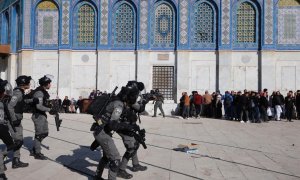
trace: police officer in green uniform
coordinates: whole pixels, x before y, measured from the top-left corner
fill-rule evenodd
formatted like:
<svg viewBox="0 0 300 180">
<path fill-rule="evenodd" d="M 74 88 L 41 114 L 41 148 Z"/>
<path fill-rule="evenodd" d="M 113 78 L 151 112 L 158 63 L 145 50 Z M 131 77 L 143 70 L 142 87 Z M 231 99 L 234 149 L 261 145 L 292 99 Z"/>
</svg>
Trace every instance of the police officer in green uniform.
<svg viewBox="0 0 300 180">
<path fill-rule="evenodd" d="M 159 92 L 159 89 L 156 89 L 155 92 L 155 98 L 154 102 L 155 100 L 154 109 L 154 113 L 153 117 L 156 117 L 157 112 L 157 108 L 159 108 L 164 118 L 165 116 L 165 115 L 164 111 L 162 107 L 163 102 L 164 104 L 164 99 L 163 95 Z"/>
<path fill-rule="evenodd" d="M 48 90 L 50 89 L 52 80 L 50 79 L 53 77 L 46 76 L 45 74 L 45 76 L 39 79 L 39 82 L 40 86 L 34 90 L 33 98 L 37 98 L 38 102 L 34 107 L 32 118 L 34 125 L 35 129 L 35 133 L 34 146 L 32 150 L 32 155 L 33 155 L 35 159 L 44 160 L 48 159 L 47 158 L 44 154 L 41 153 L 41 146 L 43 139 L 45 139 L 48 135 L 49 130 L 48 128 L 48 124 L 46 112 L 48 112 L 52 115 L 56 113 L 55 110 L 51 109 L 48 104 L 48 99 L 49 101 L 50 96 L 47 91 Z"/>
<path fill-rule="evenodd" d="M 8 124 L 8 120 L 10 117 L 7 106 L 11 98 L 12 93 L 12 89 L 10 84 L 5 80 L 0 79 L 0 138 L 7 148 L 7 151 L 16 150 L 21 148 L 22 144 L 18 144 L 14 142 L 9 132 Z M 4 162 L 3 157 L 3 153 L 1 149 L 0 152 L 0 179 L 2 180 L 6 180 L 7 178 L 4 172 L 5 170 Z"/>
<path fill-rule="evenodd" d="M 120 163 L 120 155 L 112 137 L 112 132 L 114 131 L 129 130 L 135 130 L 139 127 L 124 123 L 119 121 L 125 105 L 127 100 L 128 88 L 122 87 L 121 91 L 115 96 L 111 100 L 108 104 L 105 109 L 105 113 L 100 117 L 96 117 L 97 122 L 97 126 L 94 130 L 94 135 L 96 142 L 100 145 L 103 152 L 102 157 L 98 165 L 95 177 L 93 178 L 96 180 L 102 180 L 102 175 L 103 171 L 107 164 L 109 165 L 108 180 L 115 180 L 116 178 Z"/>
<path fill-rule="evenodd" d="M 121 130 L 116 132 L 121 136 L 126 150 L 122 158 L 118 173 L 118 177 L 120 177 L 126 179 L 130 179 L 134 176 L 133 175 L 126 172 L 127 165 L 129 160 L 132 159 L 132 162 L 133 166 L 131 170 L 134 172 L 147 170 L 147 167 L 145 166 L 140 165 L 139 162 L 137 154 L 140 144 L 136 141 L 132 134 L 132 131 L 125 130 Z M 132 125 L 137 126 L 136 121 L 137 123 L 138 117 L 137 113 L 141 113 L 145 110 L 145 106 L 148 102 L 147 100 L 143 99 L 142 99 L 137 102 L 137 99 L 140 93 L 144 88 L 144 84 L 141 82 L 137 82 L 129 81 L 126 87 L 130 89 L 130 90 L 127 96 L 127 102 L 123 112 L 121 116 L 121 121 L 130 125 Z"/>
<path fill-rule="evenodd" d="M 10 124 L 9 125 L 10 132 L 15 142 L 19 142 L 19 143 L 23 144 L 23 127 L 21 122 L 23 118 L 23 112 L 25 103 L 31 103 L 33 99 L 25 99 L 25 91 L 29 89 L 30 88 L 30 84 L 32 79 L 31 76 L 19 76 L 16 80 L 17 87 L 13 90 L 13 94 L 11 99 L 8 105 L 8 111 L 9 109 L 11 119 L 16 130 L 16 132 L 14 132 Z M 17 168 L 26 167 L 30 164 L 26 163 L 23 163 L 20 159 L 20 149 L 16 149 L 18 150 L 14 151 L 12 164 L 12 168 Z"/>
</svg>

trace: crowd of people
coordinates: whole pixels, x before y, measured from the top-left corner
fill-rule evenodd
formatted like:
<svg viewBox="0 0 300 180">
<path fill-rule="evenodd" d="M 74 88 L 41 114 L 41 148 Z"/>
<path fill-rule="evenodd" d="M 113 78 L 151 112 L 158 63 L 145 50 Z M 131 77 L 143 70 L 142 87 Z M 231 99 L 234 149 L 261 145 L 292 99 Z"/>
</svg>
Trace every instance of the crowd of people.
<svg viewBox="0 0 300 180">
<path fill-rule="evenodd" d="M 289 91 L 285 97 L 278 91 L 274 91 L 270 96 L 267 88 L 259 92 L 244 90 L 242 94 L 241 90 L 237 92 L 233 91 L 226 91 L 224 95 L 217 91 L 210 94 L 207 90 L 203 96 L 196 91 L 193 91 L 189 97 L 188 92 L 183 92 L 176 113 L 186 119 L 193 117 L 197 118 L 201 116 L 203 117 L 221 119 L 240 121 L 242 123 L 256 123 L 267 122 L 270 120 L 280 121 L 282 119 L 287 119 L 288 121 L 292 121 L 292 119 L 300 119 L 300 90 L 294 93 L 293 91 Z"/>
</svg>

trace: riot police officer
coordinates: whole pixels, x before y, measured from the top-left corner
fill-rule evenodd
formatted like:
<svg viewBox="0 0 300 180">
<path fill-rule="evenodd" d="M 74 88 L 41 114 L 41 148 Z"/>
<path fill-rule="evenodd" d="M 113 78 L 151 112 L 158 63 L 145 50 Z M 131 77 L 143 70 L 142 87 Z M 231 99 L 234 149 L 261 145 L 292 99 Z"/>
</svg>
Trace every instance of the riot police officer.
<svg viewBox="0 0 300 180">
<path fill-rule="evenodd" d="M 155 98 L 154 102 L 155 100 L 154 109 L 154 115 L 151 117 L 156 117 L 157 112 L 157 108 L 159 108 L 164 118 L 165 116 L 165 115 L 164 111 L 162 107 L 163 102 L 164 104 L 164 99 L 163 95 L 159 92 L 159 89 L 156 89 L 155 92 Z"/>
<path fill-rule="evenodd" d="M 31 76 L 26 76 L 22 75 L 24 76 L 19 76 L 16 80 L 17 87 L 13 90 L 13 94 L 11 99 L 8 105 L 8 108 L 13 125 L 15 127 L 16 131 L 15 133 L 9 123 L 9 126 L 10 132 L 15 142 L 17 142 L 23 144 L 23 127 L 21 122 L 23 118 L 23 111 L 25 103 L 30 103 L 33 101 L 30 99 L 25 99 L 25 90 L 27 90 L 30 88 L 30 84 L 32 79 Z M 26 163 L 23 163 L 20 159 L 20 149 L 19 149 L 15 151 L 14 151 L 12 164 L 12 168 L 15 168 L 26 167 L 30 164 Z"/>
<path fill-rule="evenodd" d="M 112 138 L 112 131 L 117 131 L 126 130 L 130 131 L 138 128 L 137 126 L 130 125 L 119 121 L 121 115 L 124 109 L 126 103 L 128 91 L 129 91 L 127 87 L 122 87 L 121 91 L 117 95 L 113 97 L 105 108 L 105 113 L 99 117 L 95 117 L 98 124 L 93 133 L 96 141 L 101 147 L 103 151 L 102 157 L 98 165 L 95 177 L 93 178 L 96 180 L 101 180 L 103 171 L 106 165 L 109 164 L 109 168 L 108 177 L 109 180 L 115 180 L 117 176 L 118 171 L 120 162 L 120 155 L 114 142 Z M 100 120 L 97 119 L 100 118 Z"/>
<path fill-rule="evenodd" d="M 47 158 L 44 154 L 41 153 L 41 144 L 44 138 L 45 139 L 48 135 L 49 130 L 48 128 L 48 124 L 46 112 L 48 112 L 51 114 L 55 114 L 54 110 L 49 107 L 48 102 L 50 96 L 47 91 L 48 90 L 50 89 L 52 80 L 51 79 L 52 77 L 46 75 L 39 79 L 39 82 L 40 86 L 34 90 L 33 98 L 37 98 L 38 102 L 34 107 L 32 118 L 34 125 L 35 129 L 35 133 L 34 146 L 32 150 L 32 154 L 30 155 L 33 155 L 35 159 L 44 160 L 48 159 Z"/>
<path fill-rule="evenodd" d="M 8 96 L 12 94 L 12 89 L 10 84 L 5 80 L 0 79 L 0 138 L 4 143 L 7 147 L 7 151 L 14 150 L 18 149 L 23 145 L 19 143 L 20 144 L 15 143 L 9 132 L 8 123 L 8 121 L 10 117 L 7 106 L 11 98 L 12 97 Z M 0 151 L 0 179 L 6 180 L 7 178 L 4 172 L 5 169 L 4 164 L 3 157 L 3 153 L 1 149 Z"/>
<path fill-rule="evenodd" d="M 137 154 L 137 150 L 138 150 L 140 145 L 133 136 L 132 131 L 122 130 L 116 132 L 121 136 L 126 150 L 122 158 L 118 173 L 118 177 L 124 178 L 125 179 L 129 179 L 133 177 L 132 175 L 126 172 L 126 168 L 129 160 L 132 158 L 132 162 L 133 166 L 131 170 L 134 172 L 140 171 L 144 171 L 148 168 L 145 166 L 140 165 L 139 162 Z M 145 106 L 148 102 L 147 100 L 143 99 L 137 102 L 137 99 L 140 93 L 144 88 L 144 84 L 140 82 L 129 82 L 126 87 L 130 90 L 129 91 L 127 95 L 127 102 L 123 112 L 121 116 L 121 121 L 128 124 L 132 125 L 137 126 L 136 121 L 138 120 L 138 116 L 137 113 L 141 113 L 145 110 Z"/>
</svg>

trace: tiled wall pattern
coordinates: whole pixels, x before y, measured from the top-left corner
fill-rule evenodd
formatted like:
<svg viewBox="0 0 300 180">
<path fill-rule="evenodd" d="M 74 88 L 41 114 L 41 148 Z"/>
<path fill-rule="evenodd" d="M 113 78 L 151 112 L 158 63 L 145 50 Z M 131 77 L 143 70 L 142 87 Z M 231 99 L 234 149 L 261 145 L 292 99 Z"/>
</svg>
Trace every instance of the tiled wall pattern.
<svg viewBox="0 0 300 180">
<path fill-rule="evenodd" d="M 31 16 L 32 8 L 30 0 L 28 0 L 24 2 L 24 37 L 23 35 L 24 39 L 23 42 L 24 46 L 30 46 L 31 29 L 31 18 L 30 18 Z"/>
<path fill-rule="evenodd" d="M 230 11 L 231 9 L 230 4 L 230 0 L 222 0 L 222 30 L 221 28 L 222 32 L 222 44 L 229 44 L 230 42 Z"/>
<path fill-rule="evenodd" d="M 265 5 L 265 18 L 264 16 L 265 22 L 265 39 L 264 43 L 267 44 L 273 44 L 273 0 L 266 0 Z"/>
<path fill-rule="evenodd" d="M 69 39 L 70 29 L 69 25 L 70 21 L 70 2 L 68 1 L 63 1 L 62 4 L 62 44 L 67 44 L 65 45 L 69 44 Z"/>
<path fill-rule="evenodd" d="M 100 37 L 100 44 L 106 45 L 107 43 L 108 45 L 108 15 L 109 9 L 107 8 L 109 8 L 108 4 L 109 6 L 109 1 L 107 0 L 102 0 L 101 3 L 101 20 Z"/>
<path fill-rule="evenodd" d="M 298 8 L 282 8 L 278 9 L 278 44 L 300 44 L 300 9 Z"/>
<path fill-rule="evenodd" d="M 58 43 L 58 11 L 39 11 L 37 14 L 37 30 L 36 43 L 39 45 L 57 45 Z"/>
<path fill-rule="evenodd" d="M 141 0 L 140 9 L 140 44 L 147 44 L 148 40 L 148 0 Z"/>
<path fill-rule="evenodd" d="M 187 44 L 188 40 L 188 9 L 189 1 L 187 0 L 180 0 L 180 32 L 179 30 L 180 34 L 180 43 L 183 44 Z"/>
</svg>

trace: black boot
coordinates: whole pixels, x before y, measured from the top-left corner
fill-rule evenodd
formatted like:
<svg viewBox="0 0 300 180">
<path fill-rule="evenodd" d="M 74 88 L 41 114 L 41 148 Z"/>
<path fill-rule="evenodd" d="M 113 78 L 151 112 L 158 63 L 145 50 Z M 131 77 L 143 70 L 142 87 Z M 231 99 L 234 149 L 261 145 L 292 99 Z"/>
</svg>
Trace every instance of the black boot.
<svg viewBox="0 0 300 180">
<path fill-rule="evenodd" d="M 5 174 L 0 174 L 0 179 L 3 180 L 7 180 L 7 178 Z"/>
<path fill-rule="evenodd" d="M 147 166 L 143 166 L 139 164 L 137 165 L 133 165 L 132 169 L 130 169 L 134 172 L 140 171 L 144 171 L 147 170 Z"/>
<path fill-rule="evenodd" d="M 40 153 L 36 153 L 35 155 L 34 153 L 34 158 L 40 160 L 47 160 L 47 158 L 44 154 Z"/>
<path fill-rule="evenodd" d="M 124 179 L 130 179 L 134 176 L 126 172 L 126 170 L 121 170 L 121 168 L 118 172 L 117 176 Z"/>
<path fill-rule="evenodd" d="M 29 164 L 27 163 L 23 163 L 25 162 L 20 161 L 20 159 L 16 157 L 14 157 L 12 163 L 12 167 L 13 169 L 20 168 L 28 167 Z"/>
<path fill-rule="evenodd" d="M 93 178 L 93 180 L 106 180 L 102 178 L 101 175 L 97 175 L 97 173 Z"/>
<path fill-rule="evenodd" d="M 34 156 L 36 153 L 34 146 L 33 148 L 30 152 L 30 156 Z"/>
</svg>

